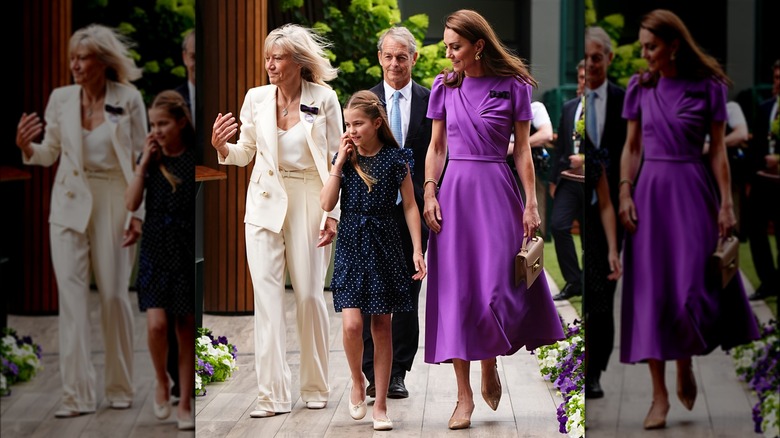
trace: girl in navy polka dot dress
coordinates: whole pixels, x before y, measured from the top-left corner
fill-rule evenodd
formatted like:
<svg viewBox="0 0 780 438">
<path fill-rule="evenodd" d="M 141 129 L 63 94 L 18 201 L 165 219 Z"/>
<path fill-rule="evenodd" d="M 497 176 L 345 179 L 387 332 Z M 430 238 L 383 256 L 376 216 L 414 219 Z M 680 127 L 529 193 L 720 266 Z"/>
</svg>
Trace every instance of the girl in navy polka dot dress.
<svg viewBox="0 0 780 438">
<path fill-rule="evenodd" d="M 126 204 L 129 211 L 135 211 L 144 199 L 146 212 L 140 248 L 138 276 L 136 283 L 140 310 L 147 312 L 147 334 L 150 352 L 156 375 L 153 409 L 156 417 L 162 420 L 171 415 L 170 392 L 172 380 L 166 371 L 168 345 L 167 324 L 175 324 L 179 350 L 180 400 L 177 413 L 179 429 L 194 429 L 193 409 L 191 396 L 194 392 L 194 369 L 193 365 L 195 321 L 194 316 L 194 253 L 195 167 L 194 154 L 195 134 L 188 107 L 181 95 L 172 89 L 157 94 L 148 111 L 151 129 L 135 171 L 135 177 L 126 192 Z M 176 317 L 169 322 L 166 312 Z"/>
<path fill-rule="evenodd" d="M 351 97 L 344 110 L 346 132 L 342 137 L 339 150 L 334 159 L 329 178 L 321 193 L 321 203 L 324 210 L 331 211 L 340 199 L 341 217 L 338 229 L 333 277 L 330 285 L 333 295 L 335 311 L 342 312 L 343 328 L 343 341 L 353 383 L 350 398 L 350 415 L 358 421 L 366 415 L 366 388 L 368 383 L 361 369 L 363 349 L 363 313 L 371 314 L 371 330 L 375 347 L 374 356 L 376 399 L 373 408 L 373 424 L 375 430 L 387 430 L 393 427 L 387 415 L 386 397 L 390 377 L 392 358 L 391 313 L 413 311 L 410 285 L 412 280 L 421 280 L 427 274 L 422 252 L 420 218 L 414 198 L 410 172 L 413 151 L 399 147 L 390 130 L 384 107 L 374 93 L 360 90 Z M 400 242 L 400 234 L 392 213 L 396 204 L 399 190 L 414 249 L 415 274 L 408 272 Z"/>
</svg>

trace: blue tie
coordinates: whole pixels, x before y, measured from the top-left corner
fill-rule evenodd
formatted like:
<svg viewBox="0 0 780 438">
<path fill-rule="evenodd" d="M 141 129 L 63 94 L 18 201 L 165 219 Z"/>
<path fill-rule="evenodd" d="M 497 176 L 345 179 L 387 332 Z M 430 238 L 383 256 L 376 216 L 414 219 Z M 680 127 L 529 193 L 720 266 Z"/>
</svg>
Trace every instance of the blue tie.
<svg viewBox="0 0 780 438">
<path fill-rule="evenodd" d="M 401 124 L 400 103 L 400 99 L 401 95 L 400 91 L 396 90 L 393 94 L 392 99 L 393 97 L 391 120 L 390 119 L 391 130 L 395 138 L 401 147 L 403 147 L 402 129 Z"/>
<path fill-rule="evenodd" d="M 586 132 L 596 148 L 599 148 L 598 124 L 596 107 L 595 102 L 599 95 L 595 91 L 591 91 L 586 97 L 587 105 L 585 116 L 586 128 Z"/>
<path fill-rule="evenodd" d="M 401 147 L 403 147 L 402 129 L 401 124 L 400 103 L 400 99 L 401 95 L 400 91 L 396 90 L 392 96 L 393 100 L 392 107 L 392 111 L 390 123 L 391 130 L 395 138 Z M 397 197 L 396 204 L 400 204 L 402 200 L 401 195 L 399 190 Z"/>
</svg>

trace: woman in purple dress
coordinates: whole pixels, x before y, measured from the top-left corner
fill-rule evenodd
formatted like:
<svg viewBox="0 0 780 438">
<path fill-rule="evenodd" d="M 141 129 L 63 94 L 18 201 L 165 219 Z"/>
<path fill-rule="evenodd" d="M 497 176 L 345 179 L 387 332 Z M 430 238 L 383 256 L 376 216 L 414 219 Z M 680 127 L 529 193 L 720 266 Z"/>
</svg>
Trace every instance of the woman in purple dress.
<svg viewBox="0 0 780 438">
<path fill-rule="evenodd" d="M 427 114 L 433 121 L 432 138 L 426 160 L 424 219 L 432 231 L 429 243 L 429 275 L 427 294 L 425 362 L 430 363 L 453 362 L 458 387 L 458 401 L 449 423 L 450 430 L 468 428 L 474 407 L 473 394 L 469 380 L 470 361 L 480 360 L 482 371 L 482 396 L 493 411 L 497 408 L 502 392 L 496 362 L 496 356 L 513 354 L 524 346 L 528 351 L 564 338 L 563 331 L 544 275 L 540 275 L 532 287 L 513 286 L 514 257 L 522 246 L 523 236 L 533 236 L 540 225 L 534 181 L 534 171 L 529 141 L 532 86 L 536 85 L 523 62 L 505 49 L 485 19 L 474 11 L 460 10 L 446 18 L 444 37 L 447 56 L 452 61 L 452 71 L 446 70 L 434 80 Z M 505 160 L 513 127 L 515 134 L 514 160 L 526 195 L 525 209 L 516 181 Z M 447 174 L 437 194 L 437 186 L 447 157 Z"/>
<path fill-rule="evenodd" d="M 677 361 L 677 395 L 687 409 L 692 409 L 697 391 L 692 368 L 692 355 L 706 355 L 719 345 L 726 349 L 758 338 L 758 328 L 746 298 L 739 274 L 724 290 L 710 285 L 706 278 L 708 258 L 715 251 L 719 237 L 728 235 L 736 223 L 732 205 L 729 170 L 724 140 L 728 78 L 715 59 L 702 52 L 678 16 L 667 10 L 654 10 L 642 19 L 639 35 L 643 57 L 647 60 L 648 70 L 633 77 L 628 85 L 623 114 L 628 121 L 626 142 L 621 159 L 620 204 L 619 217 L 628 233 L 625 237 L 621 335 L 621 363 L 648 362 L 653 387 L 653 401 L 644 423 L 646 429 L 664 428 L 670 406 L 664 378 L 665 360 Z M 712 139 L 708 163 L 701 154 L 706 134 Z M 717 188 L 708 174 L 707 164 L 711 167 Z"/>
</svg>

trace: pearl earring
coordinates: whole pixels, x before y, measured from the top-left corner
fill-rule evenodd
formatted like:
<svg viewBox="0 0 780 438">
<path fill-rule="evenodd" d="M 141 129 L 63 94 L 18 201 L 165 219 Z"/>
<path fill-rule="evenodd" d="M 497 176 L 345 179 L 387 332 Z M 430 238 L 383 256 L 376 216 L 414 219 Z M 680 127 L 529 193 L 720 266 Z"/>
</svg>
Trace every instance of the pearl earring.
<svg viewBox="0 0 780 438">
<path fill-rule="evenodd" d="M 481 53 L 477 52 L 479 53 L 476 53 L 475 57 L 475 61 L 476 59 L 477 61 L 481 59 L 482 55 L 481 57 Z"/>
</svg>

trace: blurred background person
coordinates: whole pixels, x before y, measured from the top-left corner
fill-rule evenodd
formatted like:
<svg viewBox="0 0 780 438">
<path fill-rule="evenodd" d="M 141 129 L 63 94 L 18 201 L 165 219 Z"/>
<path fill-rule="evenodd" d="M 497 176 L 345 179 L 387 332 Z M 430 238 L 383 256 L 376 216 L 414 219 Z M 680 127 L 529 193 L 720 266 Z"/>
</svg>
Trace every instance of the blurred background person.
<svg viewBox="0 0 780 438">
<path fill-rule="evenodd" d="M 614 345 L 614 296 L 617 284 L 617 277 L 613 275 L 614 267 L 609 261 L 609 229 L 601 212 L 605 205 L 614 210 L 613 215 L 617 217 L 618 195 L 618 184 L 620 177 L 620 158 L 626 135 L 626 124 L 622 117 L 625 90 L 607 79 L 607 72 L 614 56 L 611 39 L 603 28 L 594 26 L 585 30 L 585 87 L 583 91 L 586 103 L 585 116 L 585 135 L 581 143 L 586 159 L 585 208 L 582 240 L 583 246 L 583 265 L 585 288 L 583 299 L 586 338 L 585 389 L 586 400 L 604 397 L 604 391 L 600 382 L 601 373 L 606 370 Z M 597 202 L 596 193 L 602 171 L 606 179 L 606 184 L 610 203 Z M 622 226 L 617 222 L 614 233 L 620 248 L 622 241 Z"/>
<path fill-rule="evenodd" d="M 679 17 L 671 11 L 658 9 L 645 15 L 640 22 L 639 41 L 649 70 L 632 76 L 626 94 L 623 115 L 628 121 L 626 140 L 621 159 L 620 200 L 620 218 L 626 231 L 623 259 L 624 267 L 621 326 L 620 359 L 623 363 L 648 363 L 652 385 L 652 402 L 644 422 L 644 429 L 664 428 L 670 407 L 665 379 L 665 361 L 674 360 L 677 366 L 677 396 L 684 407 L 691 411 L 698 395 L 692 365 L 692 356 L 710 354 L 718 346 L 727 349 L 760 338 L 756 320 L 746 297 L 740 276 L 736 275 L 722 290 L 707 279 L 707 262 L 716 249 L 719 239 L 728 236 L 736 223 L 731 199 L 730 178 L 724 138 L 727 87 L 731 82 L 716 60 L 703 52 Z M 709 156 L 703 159 L 702 147 L 707 132 L 711 139 Z M 717 188 L 713 187 L 707 165 L 717 181 Z M 687 117 L 676 117 L 679 112 L 685 113 Z"/>
<path fill-rule="evenodd" d="M 143 205 L 133 214 L 128 213 L 123 202 L 126 187 L 133 181 L 135 159 L 143 147 L 147 129 L 146 111 L 140 92 L 130 82 L 141 77 L 142 70 L 136 66 L 129 52 L 131 43 L 113 29 L 94 23 L 74 32 L 69 42 L 70 68 L 75 84 L 53 89 L 44 114 L 45 127 L 36 113 L 23 114 L 17 129 L 16 144 L 22 150 L 23 164 L 49 166 L 59 162 L 52 192 L 49 218 L 52 261 L 58 288 L 59 313 L 60 369 L 63 387 L 62 407 L 54 415 L 63 418 L 94 412 L 97 408 L 96 375 L 91 356 L 92 347 L 88 309 L 91 275 L 95 281 L 100 296 L 101 326 L 105 351 L 105 395 L 112 409 L 129 409 L 133 399 L 133 318 L 128 288 L 135 257 L 135 243 L 140 235 L 144 212 Z M 40 143 L 32 142 L 42 131 L 44 135 Z"/>
<path fill-rule="evenodd" d="M 750 178 L 749 182 L 751 187 L 748 202 L 747 229 L 751 253 L 760 283 L 749 299 L 756 300 L 778 295 L 780 288 L 780 252 L 776 261 L 772 255 L 768 230 L 769 222 L 773 223 L 776 247 L 780 250 L 780 240 L 777 235 L 780 228 L 780 205 L 777 201 L 780 188 L 778 181 L 780 177 L 780 114 L 780 58 L 773 63 L 773 78 L 772 97 L 760 104 L 757 126 L 754 131 Z"/>
<path fill-rule="evenodd" d="M 156 376 L 154 391 L 153 413 L 161 421 L 171 415 L 174 381 L 167 367 L 172 349 L 176 351 L 176 375 L 183 377 L 180 381 L 183 397 L 178 405 L 177 422 L 179 430 L 193 430 L 195 426 L 193 409 L 195 338 L 195 281 L 194 257 L 195 230 L 194 215 L 196 190 L 194 148 L 195 132 L 190 120 L 189 109 L 183 98 L 176 91 L 166 90 L 156 96 L 149 109 L 150 132 L 146 139 L 143 153 L 135 170 L 135 178 L 126 191 L 126 204 L 128 211 L 136 211 L 143 200 L 146 212 L 140 249 L 137 286 L 139 307 L 147 315 L 147 341 Z M 168 336 L 170 326 L 177 337 L 171 342 Z"/>
</svg>

